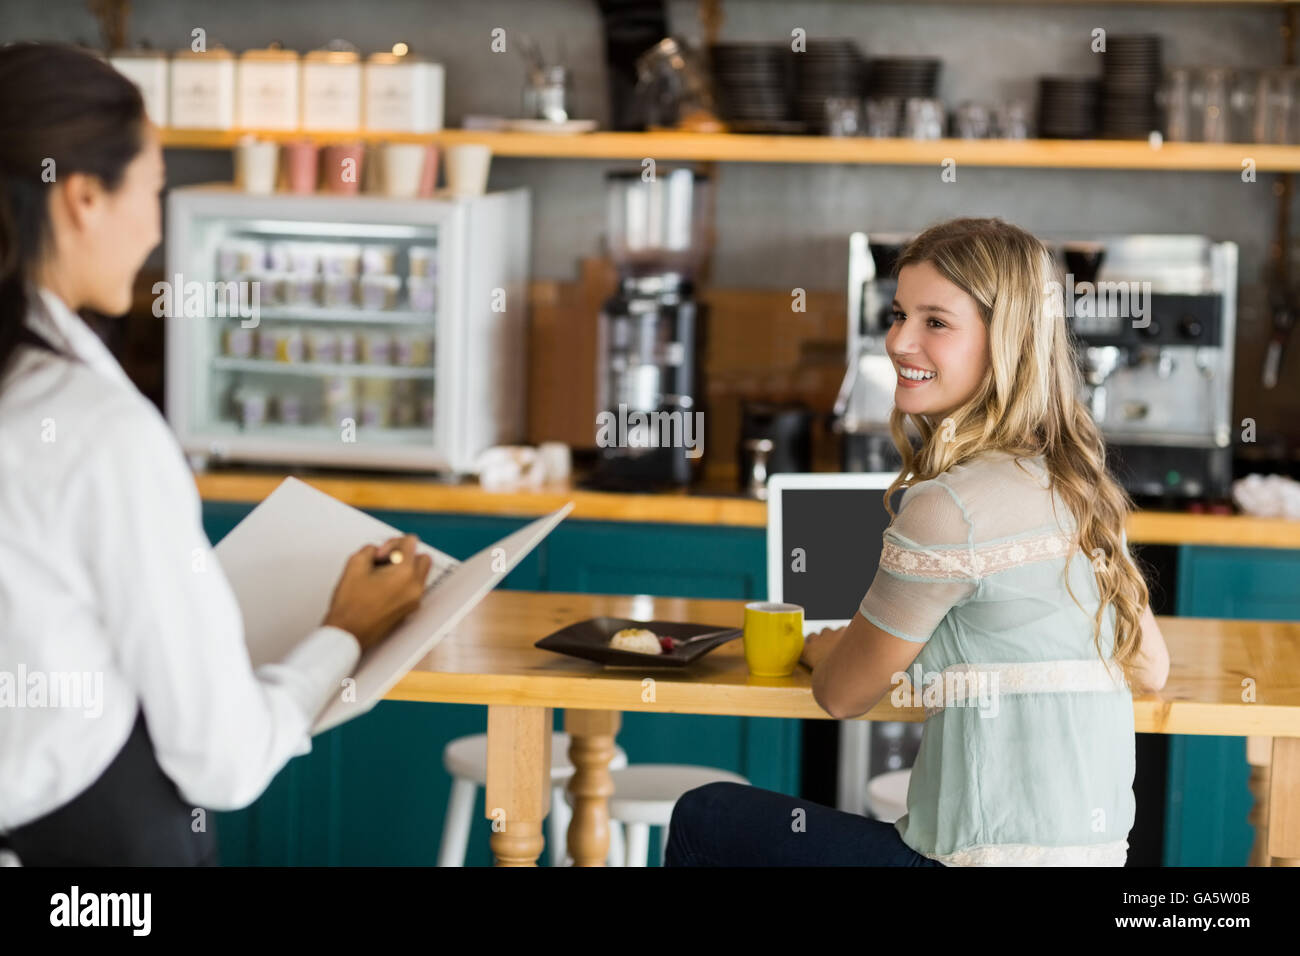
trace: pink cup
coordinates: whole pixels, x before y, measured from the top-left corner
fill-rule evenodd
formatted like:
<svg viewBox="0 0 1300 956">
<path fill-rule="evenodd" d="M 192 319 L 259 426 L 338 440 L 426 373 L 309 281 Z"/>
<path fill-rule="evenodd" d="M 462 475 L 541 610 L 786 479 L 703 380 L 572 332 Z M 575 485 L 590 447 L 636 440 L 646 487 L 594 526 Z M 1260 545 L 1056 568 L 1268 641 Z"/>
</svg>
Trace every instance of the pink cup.
<svg viewBox="0 0 1300 956">
<path fill-rule="evenodd" d="M 420 197 L 428 197 L 432 195 L 436 186 L 439 168 L 439 153 L 436 144 L 428 144 L 427 150 L 418 193 Z"/>
<path fill-rule="evenodd" d="M 298 194 L 308 194 L 316 192 L 318 172 L 318 146 L 310 141 L 288 142 L 283 146 L 284 162 L 284 174 L 286 186 L 290 192 Z"/>
<path fill-rule="evenodd" d="M 363 143 L 356 143 L 327 146 L 324 150 L 322 179 L 325 190 L 332 193 L 346 195 L 356 195 L 360 188 L 365 148 Z"/>
</svg>

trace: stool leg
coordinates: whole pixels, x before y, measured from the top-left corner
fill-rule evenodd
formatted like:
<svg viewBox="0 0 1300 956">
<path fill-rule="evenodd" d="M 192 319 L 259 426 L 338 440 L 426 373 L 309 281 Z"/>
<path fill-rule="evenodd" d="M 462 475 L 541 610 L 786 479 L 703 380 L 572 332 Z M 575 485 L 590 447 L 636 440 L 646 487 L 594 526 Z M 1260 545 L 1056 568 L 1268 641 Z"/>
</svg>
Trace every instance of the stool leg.
<svg viewBox="0 0 1300 956">
<path fill-rule="evenodd" d="M 554 867 L 570 865 L 571 861 L 567 855 L 566 840 L 567 831 L 571 817 L 571 811 L 564 798 L 564 785 L 552 787 L 551 808 L 547 826 L 547 837 L 550 865 Z"/>
<path fill-rule="evenodd" d="M 610 835 L 609 846 L 608 865 L 612 867 L 626 867 L 626 854 L 623 824 L 619 821 L 611 820 L 609 830 Z"/>
<path fill-rule="evenodd" d="M 648 849 L 649 825 L 642 823 L 628 823 L 624 825 L 626 833 L 626 865 L 630 867 L 646 867 L 648 863 Z"/>
<path fill-rule="evenodd" d="M 444 821 L 437 865 L 441 867 L 463 867 L 467 853 L 474 802 L 478 788 L 475 781 L 454 777 Z"/>
</svg>

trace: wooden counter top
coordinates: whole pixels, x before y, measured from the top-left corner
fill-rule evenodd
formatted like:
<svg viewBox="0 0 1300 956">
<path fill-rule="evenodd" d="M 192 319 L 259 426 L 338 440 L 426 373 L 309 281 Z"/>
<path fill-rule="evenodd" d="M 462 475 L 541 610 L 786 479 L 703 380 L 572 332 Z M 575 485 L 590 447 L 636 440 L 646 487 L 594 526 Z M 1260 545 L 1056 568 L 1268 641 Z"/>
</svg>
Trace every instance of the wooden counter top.
<svg viewBox="0 0 1300 956">
<path fill-rule="evenodd" d="M 476 484 L 449 484 L 426 478 L 299 474 L 300 479 L 352 506 L 362 509 L 530 517 L 547 514 L 571 500 L 576 504 L 571 519 L 765 528 L 766 504 L 738 496 L 672 493 L 619 493 L 582 490 L 567 485 L 501 492 L 485 491 Z M 1182 544 L 1300 549 L 1300 521 L 1238 516 L 1142 511 L 1130 516 L 1127 536 L 1132 543 L 1172 545 Z M 203 500 L 255 503 L 261 501 L 283 480 L 284 474 L 263 471 L 230 469 L 203 473 L 195 477 Z"/>
<path fill-rule="evenodd" d="M 491 594 L 387 694 L 388 699 L 589 709 L 829 719 L 811 696 L 811 672 L 800 666 L 791 677 L 765 678 L 748 674 L 740 639 L 724 645 L 686 669 L 611 668 L 533 647 L 537 640 L 573 622 L 597 616 L 685 621 L 728 627 L 740 624 L 745 602 L 653 597 L 498 591 Z M 1134 698 L 1135 728 L 1138 732 L 1244 736 L 1300 736 L 1300 623 L 1158 617 L 1171 656 L 1170 676 L 1163 691 Z M 923 710 L 895 707 L 887 696 L 864 717 L 870 720 L 921 721 Z M 1255 699 L 1243 702 L 1244 678 L 1255 680 Z M 657 684 L 653 699 L 647 700 L 642 681 L 649 675 Z"/>
</svg>

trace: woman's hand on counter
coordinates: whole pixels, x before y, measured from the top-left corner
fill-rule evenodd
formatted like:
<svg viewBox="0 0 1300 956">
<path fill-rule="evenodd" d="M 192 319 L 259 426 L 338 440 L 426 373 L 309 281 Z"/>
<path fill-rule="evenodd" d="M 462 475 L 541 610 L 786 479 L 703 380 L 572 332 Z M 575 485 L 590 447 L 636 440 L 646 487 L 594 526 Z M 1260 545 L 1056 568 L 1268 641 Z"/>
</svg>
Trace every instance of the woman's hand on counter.
<svg viewBox="0 0 1300 956">
<path fill-rule="evenodd" d="M 815 670 L 818 665 L 834 648 L 847 628 L 825 628 L 815 634 L 807 635 L 804 647 L 800 660 L 811 670 Z"/>
<path fill-rule="evenodd" d="M 354 635 L 364 651 L 379 642 L 419 606 L 432 561 L 428 555 L 416 555 L 417 539 L 413 534 L 388 540 L 379 547 L 368 545 L 350 556 L 332 596 L 330 607 L 322 624 L 340 628 Z M 402 554 L 401 562 L 375 566 L 375 561 L 395 552 Z"/>
</svg>

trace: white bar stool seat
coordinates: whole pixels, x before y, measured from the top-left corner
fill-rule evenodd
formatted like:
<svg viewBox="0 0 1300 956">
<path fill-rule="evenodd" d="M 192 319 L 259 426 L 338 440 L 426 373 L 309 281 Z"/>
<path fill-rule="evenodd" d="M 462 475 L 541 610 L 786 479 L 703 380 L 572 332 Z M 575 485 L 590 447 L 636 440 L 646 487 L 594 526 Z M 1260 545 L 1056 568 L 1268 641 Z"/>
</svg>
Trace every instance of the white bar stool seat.
<svg viewBox="0 0 1300 956">
<path fill-rule="evenodd" d="M 746 785 L 750 782 L 743 776 L 721 769 L 694 765 L 638 764 L 610 771 L 615 793 L 608 799 L 612 834 L 615 830 L 614 823 L 621 823 L 626 831 L 626 865 L 630 867 L 644 867 L 648 865 L 649 831 L 652 826 L 665 828 L 661 845 L 661 866 L 673 809 L 678 799 L 688 791 L 716 782 L 731 782 Z"/>
<path fill-rule="evenodd" d="M 872 817 L 891 824 L 907 813 L 907 795 L 910 781 L 911 769 L 903 769 L 880 774 L 868 781 L 867 788 L 867 805 Z"/>
<path fill-rule="evenodd" d="M 443 750 L 443 766 L 453 779 L 445 817 L 437 866 L 464 866 L 478 789 L 486 785 L 487 755 L 487 737 L 485 733 L 464 736 L 450 741 Z M 575 771 L 569 757 L 570 736 L 564 732 L 553 732 L 552 737 L 551 762 L 551 812 L 547 819 L 547 841 L 551 866 L 564 865 L 567 859 L 567 830 L 572 813 L 564 795 L 566 786 Z M 621 828 L 611 827 L 610 848 L 610 865 L 622 865 L 623 835 Z M 610 764 L 611 770 L 627 767 L 626 751 L 616 745 Z"/>
</svg>

